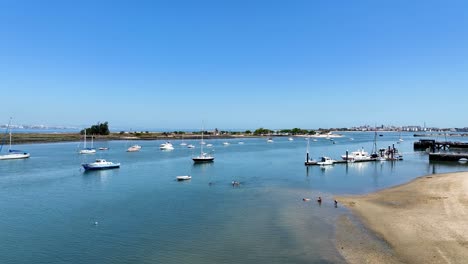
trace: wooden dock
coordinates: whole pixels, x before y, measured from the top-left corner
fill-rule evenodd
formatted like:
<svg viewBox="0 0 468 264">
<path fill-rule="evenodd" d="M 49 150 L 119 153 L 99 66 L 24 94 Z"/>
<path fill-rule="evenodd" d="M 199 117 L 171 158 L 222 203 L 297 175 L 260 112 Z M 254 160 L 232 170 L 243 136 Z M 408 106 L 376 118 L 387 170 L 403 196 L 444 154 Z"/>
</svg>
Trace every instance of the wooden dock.
<svg viewBox="0 0 468 264">
<path fill-rule="evenodd" d="M 435 149 L 444 149 L 444 150 L 449 148 L 452 149 L 467 149 L 468 147 L 468 143 L 464 142 L 443 141 L 439 141 L 427 139 L 421 139 L 421 140 L 414 142 L 413 146 L 415 150 L 425 150 L 429 148 L 431 152 L 435 152 Z"/>
<path fill-rule="evenodd" d="M 460 159 L 468 159 L 468 153 L 429 153 L 429 161 L 460 161 Z"/>
</svg>

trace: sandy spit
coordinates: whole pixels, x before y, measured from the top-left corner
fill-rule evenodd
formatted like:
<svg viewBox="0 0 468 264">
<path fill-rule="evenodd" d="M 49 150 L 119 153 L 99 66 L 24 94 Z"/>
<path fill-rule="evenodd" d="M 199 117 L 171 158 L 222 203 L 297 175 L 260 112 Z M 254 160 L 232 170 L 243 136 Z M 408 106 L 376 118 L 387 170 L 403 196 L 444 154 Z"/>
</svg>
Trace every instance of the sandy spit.
<svg viewBox="0 0 468 264">
<path fill-rule="evenodd" d="M 468 263 L 468 172 L 460 172 L 420 177 L 406 184 L 387 189 L 374 193 L 362 196 L 353 196 L 335 197 L 339 202 L 350 209 L 364 224 L 365 228 L 360 228 L 358 224 L 347 216 L 341 217 L 337 224 L 336 246 L 339 251 L 349 263 Z M 366 233 L 366 230 L 372 230 L 371 234 Z"/>
</svg>

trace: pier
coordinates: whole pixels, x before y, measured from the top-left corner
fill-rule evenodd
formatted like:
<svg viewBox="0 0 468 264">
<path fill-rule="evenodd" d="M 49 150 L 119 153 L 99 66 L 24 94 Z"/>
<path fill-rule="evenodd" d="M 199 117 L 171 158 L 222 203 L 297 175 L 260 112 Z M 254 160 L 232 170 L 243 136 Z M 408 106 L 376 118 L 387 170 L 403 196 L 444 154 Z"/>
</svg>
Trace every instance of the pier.
<svg viewBox="0 0 468 264">
<path fill-rule="evenodd" d="M 468 159 L 468 153 L 429 153 L 429 161 L 460 161 L 460 159 Z"/>
<path fill-rule="evenodd" d="M 439 141 L 426 139 L 422 139 L 413 143 L 414 150 L 425 150 L 429 148 L 431 152 L 435 152 L 435 149 L 443 149 L 445 150 L 449 148 L 456 149 L 468 149 L 468 143 L 463 142 L 443 141 Z"/>
</svg>

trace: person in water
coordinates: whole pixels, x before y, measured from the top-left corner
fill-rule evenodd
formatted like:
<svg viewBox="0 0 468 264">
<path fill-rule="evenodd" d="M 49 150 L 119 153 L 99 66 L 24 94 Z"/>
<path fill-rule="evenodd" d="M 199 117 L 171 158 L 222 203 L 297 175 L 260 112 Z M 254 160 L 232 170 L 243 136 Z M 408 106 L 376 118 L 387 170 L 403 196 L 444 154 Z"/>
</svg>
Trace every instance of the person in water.
<svg viewBox="0 0 468 264">
<path fill-rule="evenodd" d="M 320 198 L 319 196 L 317 201 L 320 205 L 322 201 L 322 200 L 321 196 Z"/>
<path fill-rule="evenodd" d="M 334 205 L 336 209 L 337 207 L 338 201 L 336 200 L 334 200 Z"/>
</svg>

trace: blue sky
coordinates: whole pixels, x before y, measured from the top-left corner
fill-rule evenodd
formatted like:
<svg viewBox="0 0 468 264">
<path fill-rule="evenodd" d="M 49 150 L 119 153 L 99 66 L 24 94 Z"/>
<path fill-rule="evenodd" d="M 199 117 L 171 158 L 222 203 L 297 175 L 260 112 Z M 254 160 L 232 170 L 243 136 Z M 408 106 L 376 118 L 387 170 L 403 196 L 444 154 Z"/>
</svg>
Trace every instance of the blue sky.
<svg viewBox="0 0 468 264">
<path fill-rule="evenodd" d="M 0 123 L 6 123 L 11 115 L 17 123 L 60 125 L 90 125 L 100 121 L 109 121 L 111 127 L 143 129 L 160 128 L 199 128 L 203 120 L 206 127 L 223 129 L 240 128 L 292 128 L 345 127 L 364 124 L 419 125 L 446 127 L 468 127 L 465 115 L 468 95 L 468 2 L 464 1 L 273 1 L 269 0 L 183 1 L 23 1 L 5 0 L 0 2 L 0 85 L 1 99 Z"/>
</svg>

